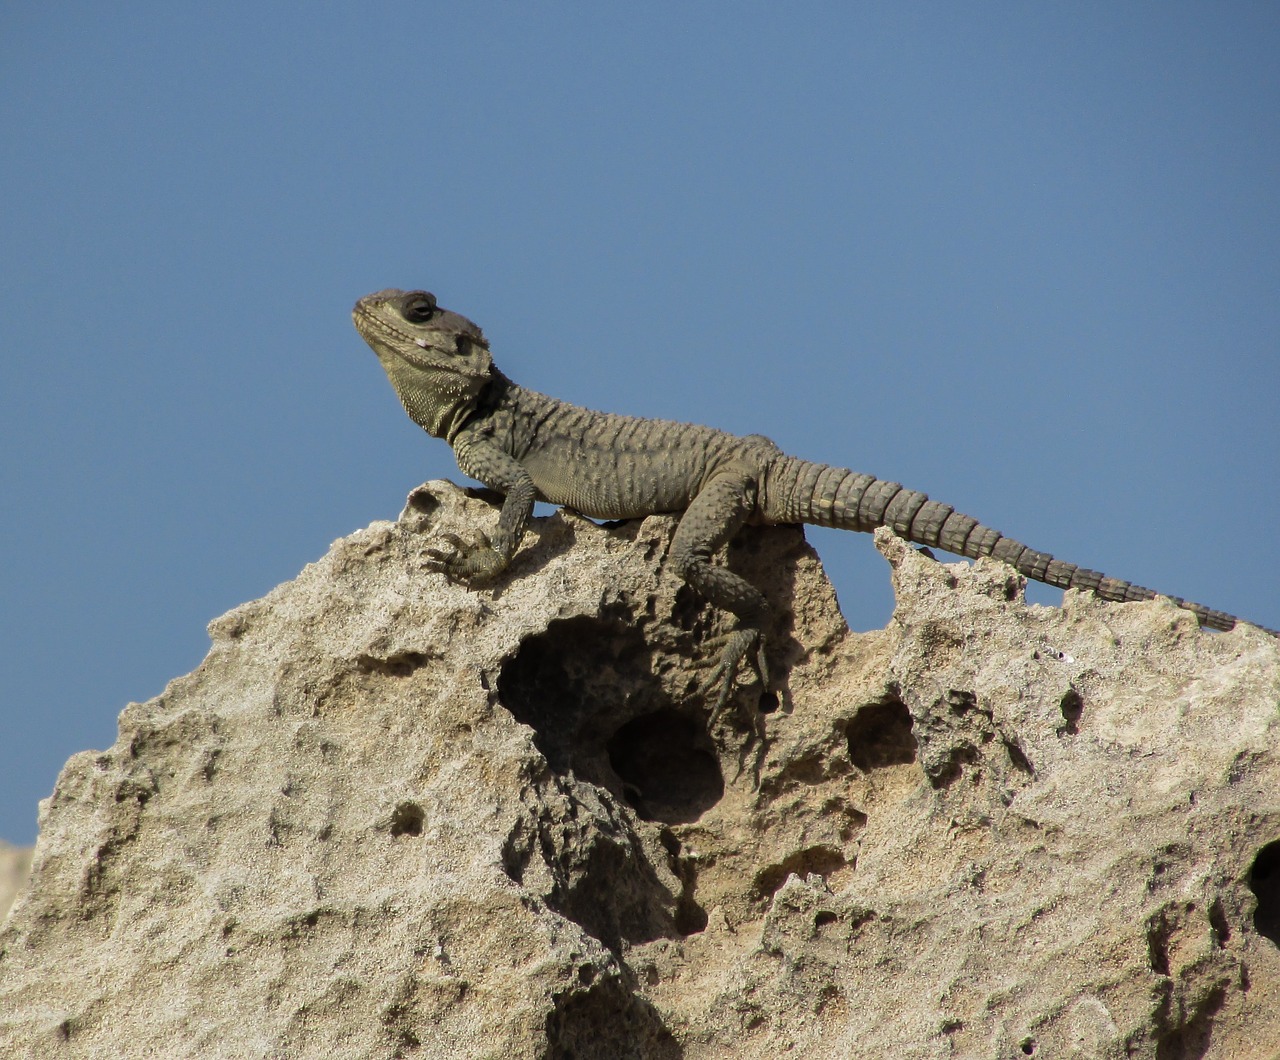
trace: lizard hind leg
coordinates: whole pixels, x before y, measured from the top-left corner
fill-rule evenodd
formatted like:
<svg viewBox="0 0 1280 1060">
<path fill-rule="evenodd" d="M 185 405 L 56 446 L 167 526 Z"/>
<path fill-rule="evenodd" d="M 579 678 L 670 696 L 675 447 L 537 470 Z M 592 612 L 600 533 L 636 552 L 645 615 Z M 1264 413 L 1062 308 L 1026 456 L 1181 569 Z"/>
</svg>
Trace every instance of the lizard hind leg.
<svg viewBox="0 0 1280 1060">
<path fill-rule="evenodd" d="M 708 695 L 715 690 L 716 698 L 711 717 L 713 721 L 727 703 L 744 659 L 749 658 L 758 672 L 763 690 L 768 690 L 768 674 L 763 630 L 768 618 L 768 606 L 762 593 L 740 576 L 711 562 L 711 556 L 732 537 L 750 515 L 755 503 L 755 476 L 749 469 L 732 468 L 711 478 L 688 506 L 673 537 L 669 560 L 676 573 L 707 602 L 736 616 L 739 626 L 729 635 L 706 688 Z"/>
</svg>

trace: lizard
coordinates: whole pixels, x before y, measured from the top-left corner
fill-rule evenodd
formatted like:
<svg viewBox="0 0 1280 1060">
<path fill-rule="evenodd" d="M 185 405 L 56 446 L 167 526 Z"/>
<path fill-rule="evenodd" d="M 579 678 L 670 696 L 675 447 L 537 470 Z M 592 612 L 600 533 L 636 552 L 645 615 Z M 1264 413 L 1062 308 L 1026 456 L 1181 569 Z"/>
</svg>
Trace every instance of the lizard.
<svg viewBox="0 0 1280 1060">
<path fill-rule="evenodd" d="M 1029 547 L 924 494 L 877 477 L 788 455 L 763 435 L 738 436 L 706 426 L 593 411 L 528 390 L 509 380 L 495 365 L 481 329 L 469 319 L 440 306 L 431 292 L 386 289 L 360 298 L 352 311 L 354 326 L 376 354 L 408 416 L 431 435 L 451 445 L 461 472 L 504 496 L 495 532 L 466 541 L 453 533 L 441 536 L 446 548 L 426 550 L 428 568 L 470 585 L 485 585 L 506 570 L 526 530 L 536 500 L 564 506 L 592 518 L 623 520 L 661 513 L 681 513 L 665 562 L 701 597 L 736 618 L 709 684 L 720 688 L 712 717 L 724 707 L 744 658 L 750 656 L 765 689 L 769 689 L 763 632 L 770 611 L 762 593 L 745 579 L 712 560 L 744 523 L 785 524 L 805 523 L 868 532 L 885 525 L 905 540 L 970 558 L 989 556 L 1009 564 L 1025 577 L 1063 589 L 1082 589 L 1114 603 L 1153 599 L 1156 591 L 1063 561 Z M 1177 597 L 1169 597 L 1209 629 L 1230 630 L 1242 619 Z"/>
</svg>

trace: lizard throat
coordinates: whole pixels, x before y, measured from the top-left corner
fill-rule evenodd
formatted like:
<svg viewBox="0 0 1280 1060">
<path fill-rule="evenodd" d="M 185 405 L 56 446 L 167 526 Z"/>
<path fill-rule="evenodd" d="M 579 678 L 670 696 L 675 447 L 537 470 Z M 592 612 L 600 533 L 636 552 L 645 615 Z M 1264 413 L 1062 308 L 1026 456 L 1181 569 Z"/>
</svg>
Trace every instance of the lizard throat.
<svg viewBox="0 0 1280 1060">
<path fill-rule="evenodd" d="M 430 371 L 401 362 L 387 366 L 388 374 L 399 399 L 412 420 L 433 436 L 450 441 L 471 415 L 486 381 L 443 370 Z"/>
</svg>

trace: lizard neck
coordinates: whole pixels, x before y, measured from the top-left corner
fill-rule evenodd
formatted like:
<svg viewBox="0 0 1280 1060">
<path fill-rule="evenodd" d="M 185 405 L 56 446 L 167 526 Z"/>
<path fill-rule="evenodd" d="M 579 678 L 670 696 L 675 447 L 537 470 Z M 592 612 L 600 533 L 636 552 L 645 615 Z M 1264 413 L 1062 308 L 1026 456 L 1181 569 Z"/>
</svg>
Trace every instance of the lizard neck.
<svg viewBox="0 0 1280 1060">
<path fill-rule="evenodd" d="M 483 393 L 501 378 L 496 371 L 485 377 L 468 376 L 443 369 L 435 370 L 407 364 L 397 358 L 384 363 L 396 393 L 411 419 L 431 435 L 451 442 L 475 411 Z"/>
</svg>

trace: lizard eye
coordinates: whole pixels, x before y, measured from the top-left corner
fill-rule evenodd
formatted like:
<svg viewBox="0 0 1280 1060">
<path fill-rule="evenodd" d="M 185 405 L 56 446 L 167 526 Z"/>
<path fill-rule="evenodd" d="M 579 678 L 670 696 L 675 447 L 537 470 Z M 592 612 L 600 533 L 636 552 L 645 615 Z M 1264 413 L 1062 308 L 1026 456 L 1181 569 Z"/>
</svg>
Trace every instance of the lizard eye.
<svg viewBox="0 0 1280 1060">
<path fill-rule="evenodd" d="M 438 308 L 435 296 L 427 292 L 414 292 L 406 298 L 401 313 L 408 322 L 416 324 L 426 323 L 432 319 L 436 313 Z"/>
</svg>

